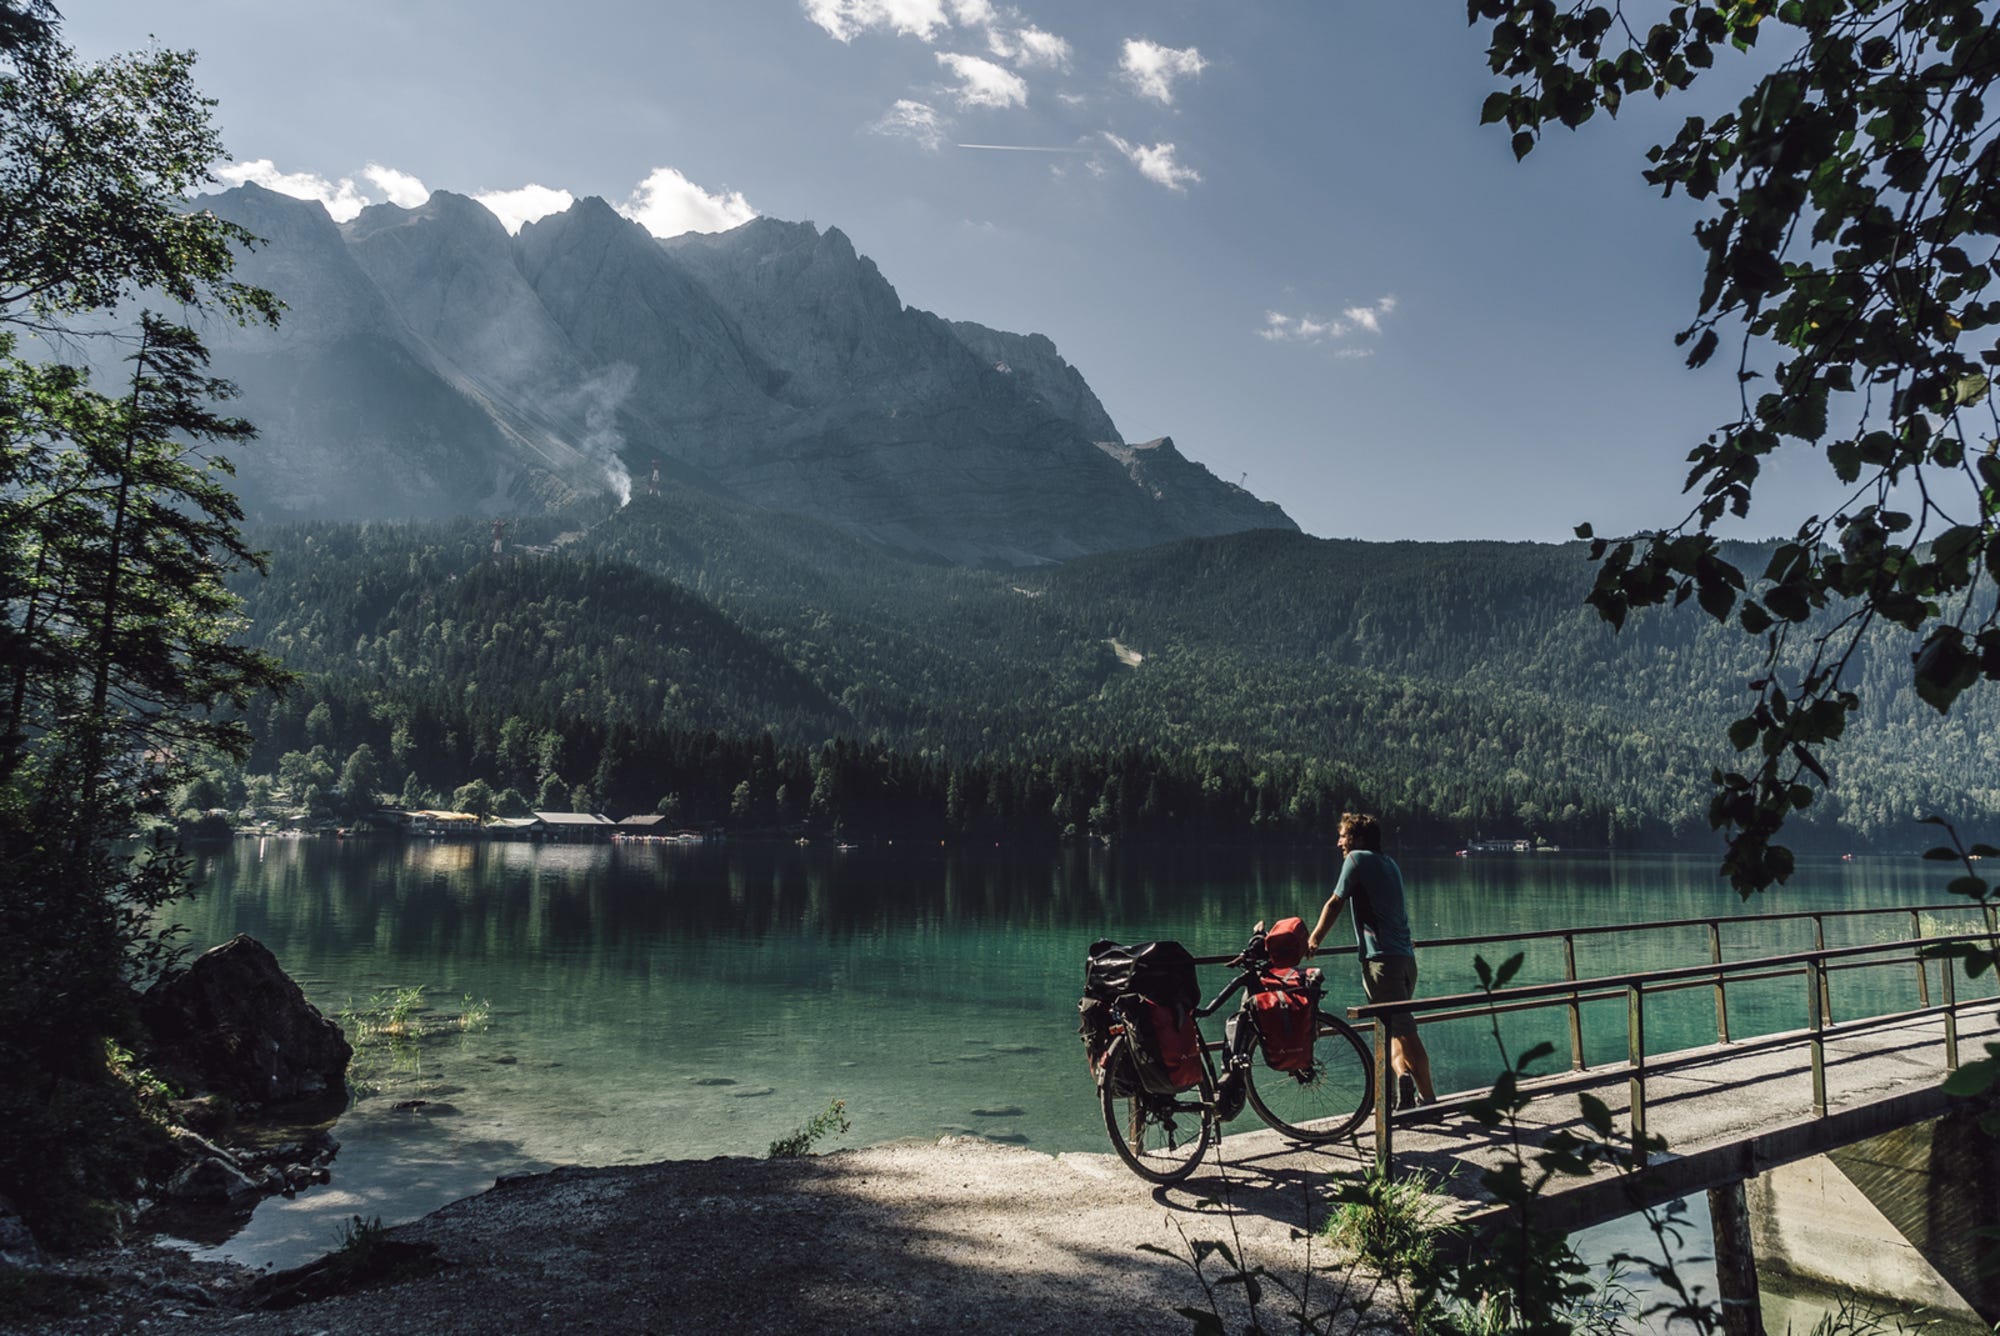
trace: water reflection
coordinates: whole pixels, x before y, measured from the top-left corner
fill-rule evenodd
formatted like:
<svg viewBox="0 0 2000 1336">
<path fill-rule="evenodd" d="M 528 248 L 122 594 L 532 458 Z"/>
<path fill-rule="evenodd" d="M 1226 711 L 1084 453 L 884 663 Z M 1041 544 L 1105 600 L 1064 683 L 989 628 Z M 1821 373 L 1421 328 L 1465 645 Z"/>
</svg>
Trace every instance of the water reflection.
<svg viewBox="0 0 2000 1336">
<path fill-rule="evenodd" d="M 526 1166 L 761 1152 L 835 1098 L 847 1100 L 856 1143 L 968 1130 L 1049 1150 L 1102 1148 L 1102 1133 L 1073 1025 L 1084 949 L 1094 938 L 1179 938 L 1201 954 L 1235 950 L 1254 920 L 1314 913 L 1336 869 L 1330 855 L 1256 858 L 1198 851 L 1160 858 L 1082 848 L 1048 856 L 906 848 L 833 852 L 785 846 L 568 845 L 279 840 L 240 844 L 205 859 L 203 895 L 180 912 L 201 947 L 243 931 L 264 941 L 324 1011 L 361 1007 L 373 993 L 421 986 L 443 1014 L 468 997 L 491 1006 L 488 1027 L 424 1045 L 420 1070 L 343 1118 L 335 1188 L 262 1208 L 233 1255 L 295 1260 L 298 1239 L 324 1246 L 349 1215 L 408 1217 Z M 1938 900 L 1920 863 L 1834 862 L 1808 868 L 1798 886 L 1744 907 L 1702 858 L 1404 858 L 1419 938 L 1696 916 Z M 1705 930 L 1636 937 L 1621 933 L 1579 942 L 1582 971 L 1648 968 L 1706 958 Z M 1442 1087 L 1482 1084 L 1496 1065 L 1484 1026 L 1466 1023 L 1430 1040 Z M 1713 1038 L 1713 1001 L 1697 990 L 1663 1001 L 1647 1022 L 1662 1037 Z M 1731 993 L 1737 1033 L 1798 1025 L 1796 990 Z M 1473 988 L 1472 949 L 1438 949 L 1423 957 L 1421 991 L 1436 994 Z M 1586 1008 L 1586 1047 L 1593 1062 L 1623 1055 L 1622 1010 Z M 1509 1018 L 1508 1042 L 1566 1038 L 1553 1011 Z M 1561 978 L 1559 947 L 1533 948 L 1521 981 Z M 1336 1002 L 1359 1000 L 1351 961 L 1327 961 Z M 414 1097 L 454 1109 L 416 1124 L 387 1105 Z M 1753 934 L 1772 949 L 1809 944 L 1809 926 Z M 1900 936 L 1906 921 L 1829 928 Z M 1728 927 L 1731 954 L 1751 953 L 1751 929 Z M 1842 988 L 1915 988 L 1910 972 L 1900 980 L 1856 981 Z"/>
</svg>

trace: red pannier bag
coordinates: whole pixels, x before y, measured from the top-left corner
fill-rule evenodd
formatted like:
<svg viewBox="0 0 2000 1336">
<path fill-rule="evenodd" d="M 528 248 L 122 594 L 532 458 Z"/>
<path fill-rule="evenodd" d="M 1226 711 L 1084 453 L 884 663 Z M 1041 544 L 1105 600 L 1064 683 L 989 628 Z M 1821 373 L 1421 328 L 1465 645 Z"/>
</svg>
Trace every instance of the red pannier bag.
<svg viewBox="0 0 2000 1336">
<path fill-rule="evenodd" d="M 1308 933 L 1301 917 L 1292 917 L 1278 921 L 1265 935 L 1265 950 L 1272 967 L 1281 970 L 1291 970 L 1298 966 L 1304 958 Z"/>
<path fill-rule="evenodd" d="M 1316 1008 L 1313 995 L 1299 971 L 1291 968 L 1269 971 L 1260 981 L 1263 987 L 1249 998 L 1249 1008 L 1258 1030 L 1267 1064 L 1278 1071 L 1299 1071 L 1311 1065 L 1313 1054 Z"/>
<path fill-rule="evenodd" d="M 1157 1060 L 1160 1072 L 1175 1091 L 1199 1086 L 1205 1071 L 1192 1010 L 1145 1001 L 1143 1005 L 1152 1049 L 1151 1056 Z"/>
</svg>

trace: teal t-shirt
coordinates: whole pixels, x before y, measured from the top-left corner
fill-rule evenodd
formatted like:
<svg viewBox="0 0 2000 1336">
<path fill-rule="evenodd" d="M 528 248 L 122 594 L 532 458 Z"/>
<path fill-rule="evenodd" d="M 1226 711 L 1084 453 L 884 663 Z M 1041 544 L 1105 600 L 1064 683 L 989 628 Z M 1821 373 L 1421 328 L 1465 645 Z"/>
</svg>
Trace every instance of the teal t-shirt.
<svg viewBox="0 0 2000 1336">
<path fill-rule="evenodd" d="M 1354 850 L 1347 855 L 1331 897 L 1346 902 L 1352 917 L 1360 955 L 1365 961 L 1397 956 L 1414 958 L 1414 947 L 1407 916 L 1403 882 L 1399 868 L 1393 859 L 1370 850 Z"/>
</svg>

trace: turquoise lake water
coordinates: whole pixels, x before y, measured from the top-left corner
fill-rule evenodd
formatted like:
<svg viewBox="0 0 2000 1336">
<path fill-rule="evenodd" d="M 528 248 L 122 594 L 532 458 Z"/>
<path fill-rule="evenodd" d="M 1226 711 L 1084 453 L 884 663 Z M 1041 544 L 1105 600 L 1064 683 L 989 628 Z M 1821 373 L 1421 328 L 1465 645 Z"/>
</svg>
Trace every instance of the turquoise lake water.
<svg viewBox="0 0 2000 1336">
<path fill-rule="evenodd" d="M 243 1230 L 205 1246 L 212 1254 L 283 1267 L 325 1252 L 349 1217 L 409 1219 L 521 1169 L 762 1152 L 835 1098 L 844 1100 L 853 1131 L 822 1148 L 967 1132 L 1050 1151 L 1107 1149 L 1074 1027 L 1083 956 L 1091 940 L 1176 938 L 1201 955 L 1235 951 L 1255 920 L 1316 913 L 1337 865 L 1333 855 L 1137 854 L 1089 849 L 1028 857 L 892 848 L 839 851 L 782 847 L 275 840 L 238 842 L 201 860 L 202 894 L 176 911 L 198 949 L 245 932 L 265 943 L 324 1012 L 364 1010 L 375 995 L 422 987 L 427 1033 L 411 1044 L 366 1046 L 357 1069 L 369 1088 L 334 1128 L 343 1143 L 331 1186 L 264 1203 Z M 1937 903 L 1945 877 L 1916 859 L 1806 862 L 1792 886 L 1745 903 L 1716 878 L 1712 858 L 1539 855 L 1402 858 L 1418 940 L 1657 919 Z M 1706 929 L 1580 938 L 1583 976 L 1705 960 Z M 1471 1022 L 1427 1029 L 1440 1089 L 1483 1087 L 1496 1067 L 1490 1033 Z M 1715 1009 L 1705 988 L 1648 1002 L 1654 1048 L 1712 1041 Z M 1731 992 L 1731 1024 L 1737 1035 L 1804 1024 L 1801 990 L 1776 983 Z M 1811 946 L 1811 925 L 1725 927 L 1725 952 L 1740 957 Z M 1426 996 L 1474 989 L 1472 949 L 1422 951 L 1420 989 Z M 1914 1001 L 1914 971 L 1843 977 L 1838 1007 Z M 1586 1009 L 1586 1047 L 1593 1062 L 1624 1055 L 1623 1003 Z M 1907 936 L 1906 916 L 1829 921 L 1828 944 Z M 1509 1043 L 1564 1039 L 1558 1012 L 1508 1023 Z M 1561 978 L 1560 946 L 1531 949 L 1520 981 Z M 1351 959 L 1330 959 L 1331 1003 L 1359 1001 Z M 461 1030 L 468 998 L 481 1021 Z"/>
</svg>

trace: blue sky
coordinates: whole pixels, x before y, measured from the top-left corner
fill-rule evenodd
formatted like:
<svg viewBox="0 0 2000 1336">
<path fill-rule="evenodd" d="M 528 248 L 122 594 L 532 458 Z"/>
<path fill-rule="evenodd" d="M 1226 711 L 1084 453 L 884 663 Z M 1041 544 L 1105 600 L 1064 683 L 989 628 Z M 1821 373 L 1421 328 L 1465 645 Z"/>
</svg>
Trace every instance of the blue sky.
<svg viewBox="0 0 2000 1336">
<path fill-rule="evenodd" d="M 559 193 L 603 196 L 660 232 L 716 229 L 758 213 L 842 228 L 911 304 L 1009 330 L 1045 332 L 1090 382 L 1129 441 L 1171 435 L 1186 454 L 1284 506 L 1307 531 L 1328 537 L 1563 539 L 1583 519 L 1610 533 L 1676 521 L 1686 450 L 1735 406 L 1726 370 L 1684 371 L 1670 338 L 1692 313 L 1700 266 L 1686 200 L 1663 200 L 1639 178 L 1645 148 L 1674 130 L 1688 107 L 1630 99 L 1621 118 L 1558 134 L 1517 165 L 1500 130 L 1476 124 L 1491 78 L 1457 0 L 728 0 L 536 0 L 175 0 L 79 0 L 66 8 L 67 37 L 90 56 L 158 42 L 197 50 L 237 176 L 328 199 L 340 213 L 366 201 L 414 202 L 429 187 L 488 197 L 503 215 L 549 208 Z M 1779 533 L 1826 500 L 1810 458 L 1773 466 L 1764 491 L 1794 498 L 1754 514 L 1747 533 Z"/>
</svg>

